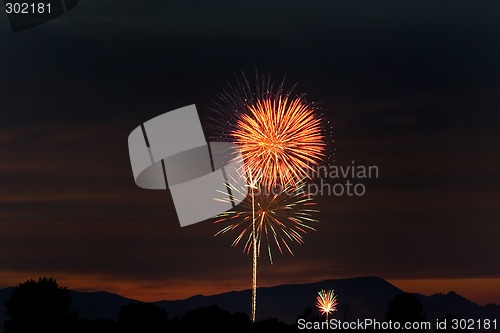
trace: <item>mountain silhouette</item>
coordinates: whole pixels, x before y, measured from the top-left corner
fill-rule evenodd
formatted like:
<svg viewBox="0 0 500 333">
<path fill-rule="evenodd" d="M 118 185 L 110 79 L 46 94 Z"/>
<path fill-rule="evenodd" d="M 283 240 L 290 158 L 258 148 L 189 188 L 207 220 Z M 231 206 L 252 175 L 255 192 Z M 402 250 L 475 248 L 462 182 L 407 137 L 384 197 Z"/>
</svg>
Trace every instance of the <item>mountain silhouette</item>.
<svg viewBox="0 0 500 333">
<path fill-rule="evenodd" d="M 339 301 L 338 310 L 335 314 L 336 317 L 345 320 L 359 318 L 382 318 L 391 300 L 398 294 L 404 292 L 382 279 L 374 277 L 360 277 L 355 278 L 319 281 L 315 283 L 282 285 L 270 287 L 259 287 L 257 293 L 257 317 L 261 319 L 272 318 L 277 318 L 287 323 L 292 323 L 296 321 L 297 315 L 302 314 L 307 307 L 315 308 L 316 297 L 319 290 L 324 289 L 333 289 L 337 295 Z M 162 301 L 156 303 L 172 315 L 179 315 L 195 306 L 206 306 L 214 303 L 222 308 L 237 312 L 249 313 L 250 309 L 251 290 L 243 290 L 209 296 L 198 295 L 184 300 L 172 301 Z"/>
<path fill-rule="evenodd" d="M 334 290 L 339 302 L 338 311 L 334 312 L 330 318 L 335 318 L 345 321 L 368 318 L 382 321 L 389 305 L 396 296 L 406 292 L 377 277 L 355 277 L 357 278 L 335 279 L 303 284 L 289 284 L 258 288 L 257 307 L 257 320 L 263 320 L 275 318 L 289 324 L 295 324 L 298 316 L 303 314 L 307 308 L 315 309 L 316 296 L 320 289 Z M 500 306 L 492 304 L 481 306 L 453 292 L 445 294 L 437 294 L 429 296 L 414 294 L 421 302 L 427 314 L 427 319 L 433 321 L 451 313 L 459 318 L 475 319 L 484 318 L 500 318 Z M 233 291 L 209 296 L 199 295 L 180 300 L 164 300 L 152 303 L 165 310 L 170 318 L 179 317 L 189 311 L 202 307 L 214 305 L 234 313 L 250 313 L 251 289 L 240 291 Z M 71 308 L 76 311 L 81 318 L 90 319 L 117 320 L 121 307 L 133 303 L 141 303 L 139 301 L 104 291 L 94 292 L 83 292 L 72 290 L 70 292 L 72 299 Z M 0 289 L 0 327 L 2 328 L 7 316 L 4 304 L 11 294 L 14 288 Z"/>
</svg>

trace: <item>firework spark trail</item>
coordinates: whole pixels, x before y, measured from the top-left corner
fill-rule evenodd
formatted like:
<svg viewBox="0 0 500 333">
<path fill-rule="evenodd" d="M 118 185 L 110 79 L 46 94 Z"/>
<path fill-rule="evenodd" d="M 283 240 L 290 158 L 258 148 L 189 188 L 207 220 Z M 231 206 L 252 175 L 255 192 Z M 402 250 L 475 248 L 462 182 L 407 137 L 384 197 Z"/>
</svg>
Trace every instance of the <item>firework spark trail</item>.
<svg viewBox="0 0 500 333">
<path fill-rule="evenodd" d="M 224 92 L 220 96 L 220 103 L 216 103 L 216 111 L 221 117 L 215 119 L 222 129 L 219 138 L 229 139 L 239 145 L 243 161 L 244 172 L 253 175 L 252 186 L 259 188 L 263 185 L 269 189 L 277 185 L 286 186 L 297 186 L 306 178 L 310 178 L 310 172 L 314 173 L 313 166 L 323 158 L 325 145 L 321 118 L 316 117 L 314 105 L 305 101 L 304 96 L 291 97 L 292 90 L 284 91 L 284 80 L 277 86 L 271 83 L 270 77 L 262 79 L 261 85 L 257 84 L 255 90 L 251 88 L 248 80 L 243 75 L 244 81 L 237 81 L 236 88 Z M 282 253 L 277 230 L 286 230 L 285 234 L 289 239 L 301 243 L 302 239 L 299 232 L 295 229 L 287 230 L 279 220 L 270 214 L 262 213 L 259 220 L 258 212 L 255 212 L 255 204 L 259 203 L 254 197 L 254 187 L 251 192 L 252 199 L 251 234 L 247 241 L 247 248 L 253 247 L 252 304 L 252 321 L 255 322 L 257 261 L 263 230 L 267 238 L 272 235 Z M 301 221 L 308 219 L 304 216 L 296 219 L 298 225 L 304 227 Z M 293 254 L 285 238 L 282 237 L 283 245 Z M 236 244 L 244 236 L 243 232 L 236 238 Z M 263 221 L 274 221 L 276 226 Z M 272 262 L 271 251 L 268 247 L 270 257 Z"/>
<path fill-rule="evenodd" d="M 337 311 L 337 307 L 338 303 L 337 298 L 333 290 L 322 290 L 318 292 L 318 296 L 316 298 L 316 305 L 319 310 L 321 313 L 326 315 L 326 321 L 328 321 L 328 315 L 335 311 Z"/>
<path fill-rule="evenodd" d="M 246 198 L 240 205 L 238 210 L 234 210 L 221 213 L 215 223 L 230 223 L 214 235 L 217 236 L 234 230 L 242 229 L 234 240 L 232 246 L 236 247 L 247 235 L 244 250 L 248 255 L 252 250 L 252 322 L 255 322 L 256 313 L 257 279 L 257 260 L 260 253 L 261 246 L 264 242 L 264 236 L 267 244 L 267 251 L 271 265 L 273 261 L 271 245 L 275 244 L 281 254 L 285 253 L 284 248 L 293 255 L 290 242 L 303 243 L 303 235 L 309 230 L 316 230 L 311 224 L 319 221 L 311 216 L 318 211 L 310 208 L 316 204 L 305 190 L 305 183 L 301 183 L 293 187 L 289 185 L 285 188 L 276 193 L 268 193 L 267 188 L 250 180 L 250 199 Z M 248 193 L 243 189 L 239 189 L 228 184 L 230 191 L 221 193 L 225 194 L 228 198 L 218 199 L 222 201 L 229 201 L 233 199 L 226 193 Z"/>
<path fill-rule="evenodd" d="M 258 256 L 257 243 L 256 224 L 255 213 L 255 193 L 254 195 L 255 188 L 255 184 L 251 183 L 252 184 L 251 188 L 252 208 L 252 241 L 253 247 L 252 245 L 253 250 L 252 271 L 252 287 L 253 285 L 252 292 L 252 322 L 255 322 L 256 316 L 256 302 L 257 292 L 256 288 L 257 284 L 257 260 Z M 250 180 L 252 183 L 252 178 L 250 175 Z"/>
</svg>

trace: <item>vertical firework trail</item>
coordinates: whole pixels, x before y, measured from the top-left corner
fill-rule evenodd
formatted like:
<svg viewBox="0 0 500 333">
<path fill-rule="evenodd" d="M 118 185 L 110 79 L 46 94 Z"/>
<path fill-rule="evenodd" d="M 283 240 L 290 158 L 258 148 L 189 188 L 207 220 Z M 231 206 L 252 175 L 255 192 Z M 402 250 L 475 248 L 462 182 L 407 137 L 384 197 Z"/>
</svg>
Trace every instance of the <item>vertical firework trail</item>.
<svg viewBox="0 0 500 333">
<path fill-rule="evenodd" d="M 257 235 L 256 231 L 255 208 L 255 185 L 252 174 L 250 168 L 249 172 L 250 186 L 252 205 L 252 246 L 253 250 L 252 261 L 252 305 L 251 318 L 252 322 L 255 322 L 256 316 L 256 302 L 257 292 L 256 288 L 257 284 L 257 258 L 258 260 L 257 252 L 258 254 L 257 247 Z"/>
</svg>

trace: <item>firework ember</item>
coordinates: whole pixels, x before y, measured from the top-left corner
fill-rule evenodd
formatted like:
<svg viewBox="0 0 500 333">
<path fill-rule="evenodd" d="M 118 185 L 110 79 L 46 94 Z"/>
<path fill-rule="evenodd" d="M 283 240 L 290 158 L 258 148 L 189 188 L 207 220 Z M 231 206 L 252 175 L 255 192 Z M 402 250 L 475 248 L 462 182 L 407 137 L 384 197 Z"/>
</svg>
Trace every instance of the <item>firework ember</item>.
<svg viewBox="0 0 500 333">
<path fill-rule="evenodd" d="M 324 315 L 326 315 L 326 321 L 328 321 L 328 315 L 335 311 L 337 311 L 337 304 L 338 306 L 337 297 L 333 290 L 322 290 L 318 292 L 318 295 L 316 299 L 316 305 L 320 312 Z"/>
</svg>

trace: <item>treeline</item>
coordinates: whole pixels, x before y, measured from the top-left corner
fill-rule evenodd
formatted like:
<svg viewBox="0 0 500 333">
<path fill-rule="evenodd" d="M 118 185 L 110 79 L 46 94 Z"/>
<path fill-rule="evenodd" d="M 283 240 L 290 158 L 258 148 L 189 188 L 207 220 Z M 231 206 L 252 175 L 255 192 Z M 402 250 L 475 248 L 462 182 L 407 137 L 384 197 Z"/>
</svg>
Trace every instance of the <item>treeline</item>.
<svg viewBox="0 0 500 333">
<path fill-rule="evenodd" d="M 286 331 L 292 328 L 279 320 L 268 320 L 252 323 L 246 313 L 232 313 L 222 309 L 215 305 L 196 309 L 186 312 L 183 316 L 170 318 L 166 311 L 153 303 L 137 302 L 122 306 L 116 320 L 108 319 L 98 319 L 92 320 L 80 317 L 77 312 L 70 309 L 72 300 L 69 290 L 65 287 L 60 287 L 54 278 L 41 278 L 36 281 L 31 279 L 18 285 L 12 292 L 10 298 L 6 300 L 5 306 L 8 317 L 4 325 L 3 333 L 28 333 L 39 332 L 62 333 L 133 333 L 182 332 L 193 329 L 227 331 L 237 329 L 238 332 L 251 332 L 265 330 Z"/>
<path fill-rule="evenodd" d="M 215 305 L 194 309 L 181 316 L 170 317 L 166 311 L 153 303 L 135 302 L 121 307 L 117 319 L 98 319 L 92 320 L 80 317 L 77 312 L 70 309 L 72 300 L 68 288 L 59 286 L 56 280 L 52 278 L 41 278 L 37 281 L 29 280 L 20 284 L 14 289 L 10 297 L 5 303 L 8 318 L 4 326 L 4 333 L 28 333 L 39 332 L 62 333 L 133 333 L 185 332 L 199 329 L 205 331 L 215 330 L 221 332 L 255 332 L 259 331 L 270 332 L 295 332 L 301 330 L 298 324 L 299 320 L 311 322 L 323 322 L 317 311 L 311 308 L 306 308 L 303 314 L 297 315 L 297 323 L 290 325 L 276 319 L 267 319 L 253 323 L 246 313 L 235 313 L 222 309 Z M 426 314 L 420 301 L 413 294 L 402 294 L 396 296 L 387 309 L 385 319 L 400 322 L 418 322 L 426 320 Z M 415 329 L 413 332 L 422 332 Z"/>
</svg>

